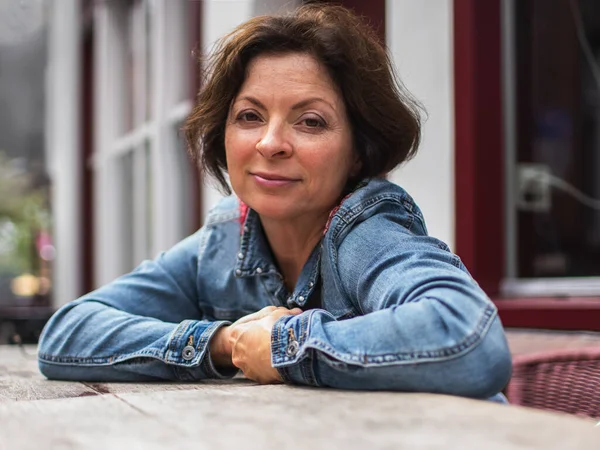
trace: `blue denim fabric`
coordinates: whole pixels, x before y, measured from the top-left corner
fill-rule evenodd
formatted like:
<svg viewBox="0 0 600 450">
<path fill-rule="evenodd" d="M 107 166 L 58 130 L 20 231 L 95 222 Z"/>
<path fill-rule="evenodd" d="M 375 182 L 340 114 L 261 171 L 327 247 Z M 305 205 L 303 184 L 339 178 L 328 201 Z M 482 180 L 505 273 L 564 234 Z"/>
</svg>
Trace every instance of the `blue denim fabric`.
<svg viewBox="0 0 600 450">
<path fill-rule="evenodd" d="M 308 301 L 321 307 L 309 309 L 297 316 L 284 316 L 276 322 L 272 334 L 272 363 L 288 383 L 351 389 L 436 392 L 478 398 L 494 397 L 506 384 L 511 374 L 511 358 L 496 309 L 460 261 L 443 242 L 428 236 L 422 214 L 410 196 L 401 188 L 383 179 L 372 179 L 346 198 L 333 216 L 321 243 L 313 250 L 292 293 L 288 293 L 276 265 L 256 213 L 250 209 L 242 228 L 238 200 L 234 197 L 226 198 L 210 213 L 203 228 L 152 261 L 144 261 L 137 269 L 61 308 L 46 325 L 39 343 L 39 367 L 47 378 L 85 380 L 194 380 L 234 376 L 234 371 L 222 372 L 215 367 L 207 350 L 211 337 L 218 328 L 268 305 L 304 308 Z"/>
</svg>

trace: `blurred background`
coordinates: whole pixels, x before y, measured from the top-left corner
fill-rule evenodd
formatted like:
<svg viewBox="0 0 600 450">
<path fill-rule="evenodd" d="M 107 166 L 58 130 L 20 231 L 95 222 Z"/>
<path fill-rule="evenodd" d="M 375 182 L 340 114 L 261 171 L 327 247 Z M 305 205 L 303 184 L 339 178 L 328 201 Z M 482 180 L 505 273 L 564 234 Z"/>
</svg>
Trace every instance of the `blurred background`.
<svg viewBox="0 0 600 450">
<path fill-rule="evenodd" d="M 0 0 L 0 343 L 35 342 L 47 318 L 58 307 L 134 268 L 143 258 L 152 258 L 201 226 L 206 212 L 221 197 L 208 180 L 203 180 L 188 158 L 179 129 L 191 108 L 202 77 L 201 57 L 207 54 L 216 39 L 253 15 L 290 10 L 304 2 L 295 0 Z M 419 156 L 389 176 L 407 189 L 422 207 L 431 234 L 447 242 L 496 303 L 506 326 L 534 329 L 599 331 L 600 323 L 600 3 L 596 0 L 349 0 L 337 2 L 357 11 L 377 29 L 405 86 L 428 110 Z"/>
</svg>

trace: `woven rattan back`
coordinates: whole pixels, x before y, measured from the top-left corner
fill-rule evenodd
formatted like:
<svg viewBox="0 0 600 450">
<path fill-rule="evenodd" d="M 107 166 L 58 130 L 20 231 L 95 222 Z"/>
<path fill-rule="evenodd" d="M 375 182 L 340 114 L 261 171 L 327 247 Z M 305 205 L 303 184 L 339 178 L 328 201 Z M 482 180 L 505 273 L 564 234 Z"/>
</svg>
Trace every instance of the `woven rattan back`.
<svg viewBox="0 0 600 450">
<path fill-rule="evenodd" d="M 529 355 L 517 356 L 513 358 L 513 375 L 506 392 L 510 403 L 526 406 L 596 418 L 600 418 L 600 348 L 591 348 L 551 351 Z"/>
</svg>

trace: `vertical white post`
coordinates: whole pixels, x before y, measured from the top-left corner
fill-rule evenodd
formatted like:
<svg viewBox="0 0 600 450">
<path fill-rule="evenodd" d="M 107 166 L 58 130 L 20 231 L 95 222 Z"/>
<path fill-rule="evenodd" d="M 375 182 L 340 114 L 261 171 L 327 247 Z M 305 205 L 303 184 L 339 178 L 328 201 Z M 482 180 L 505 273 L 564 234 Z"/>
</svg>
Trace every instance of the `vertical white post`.
<svg viewBox="0 0 600 450">
<path fill-rule="evenodd" d="M 94 245 L 95 263 L 94 284 L 98 286 L 108 283 L 125 271 L 121 258 L 123 241 L 120 224 L 122 223 L 122 177 L 117 157 L 109 157 L 110 147 L 114 141 L 119 127 L 124 120 L 123 108 L 118 103 L 124 96 L 122 73 L 122 55 L 117 54 L 124 42 L 122 21 L 125 20 L 118 4 L 113 2 L 97 2 L 94 11 L 94 80 L 94 193 L 95 219 L 94 223 L 95 239 Z"/>
<path fill-rule="evenodd" d="M 81 18 L 79 0 L 56 0 L 52 2 L 49 31 L 49 58 L 48 107 L 47 112 L 53 119 L 47 122 L 53 128 L 49 135 L 49 153 L 52 159 L 49 165 L 51 172 L 52 186 L 53 230 L 56 252 L 56 259 L 54 263 L 54 306 L 58 307 L 78 297 L 81 293 L 81 226 L 80 222 L 81 186 L 80 174 L 81 160 L 80 135 L 80 102 L 81 40 L 80 24 Z"/>
<path fill-rule="evenodd" d="M 152 40 L 153 56 L 152 67 L 153 75 L 152 82 L 154 97 L 154 102 L 152 110 L 152 119 L 155 123 L 151 149 L 153 173 L 153 223 L 152 254 L 156 253 L 167 249 L 174 244 L 174 225 L 177 219 L 173 206 L 176 204 L 173 175 L 175 171 L 167 152 L 169 148 L 168 131 L 165 115 L 168 108 L 167 85 L 167 72 L 170 68 L 165 65 L 169 31 L 167 27 L 167 19 L 168 9 L 174 7 L 167 5 L 165 0 L 160 0 L 154 3 L 154 22 L 152 28 Z"/>
<path fill-rule="evenodd" d="M 430 234 L 444 241 L 453 249 L 455 238 L 454 152 L 453 45 L 453 2 L 446 0 L 386 0 L 386 34 L 387 44 L 400 77 L 410 91 L 424 106 L 428 114 L 422 129 L 423 134 L 422 143 L 415 159 L 391 174 L 390 179 L 405 188 L 415 199 L 423 211 Z"/>
<path fill-rule="evenodd" d="M 181 93 L 187 86 L 187 75 L 190 63 L 181 49 L 186 48 L 186 13 L 187 5 L 183 2 L 176 3 L 166 0 L 159 0 L 154 3 L 154 18 L 152 42 L 153 54 L 153 76 L 152 81 L 154 101 L 153 116 L 153 136 L 152 161 L 154 165 L 153 202 L 153 253 L 168 249 L 183 237 L 181 233 L 186 215 L 184 210 L 192 207 L 183 200 L 187 198 L 186 173 L 181 172 L 186 169 L 180 165 L 177 144 L 176 121 L 171 120 L 169 114 L 181 99 Z"/>
</svg>

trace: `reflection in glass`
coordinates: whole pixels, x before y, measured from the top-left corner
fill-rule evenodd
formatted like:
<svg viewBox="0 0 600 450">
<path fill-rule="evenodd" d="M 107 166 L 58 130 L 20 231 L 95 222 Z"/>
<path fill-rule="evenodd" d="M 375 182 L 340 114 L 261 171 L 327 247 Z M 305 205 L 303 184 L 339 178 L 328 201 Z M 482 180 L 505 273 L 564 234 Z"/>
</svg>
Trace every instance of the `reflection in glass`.
<svg viewBox="0 0 600 450">
<path fill-rule="evenodd" d="M 541 191 L 530 191 L 518 209 L 518 276 L 523 278 L 538 277 L 571 277 L 600 276 L 600 175 L 600 3 L 596 0 L 532 0 L 516 3 L 517 125 L 518 134 L 517 169 L 532 163 L 545 177 Z"/>
</svg>

